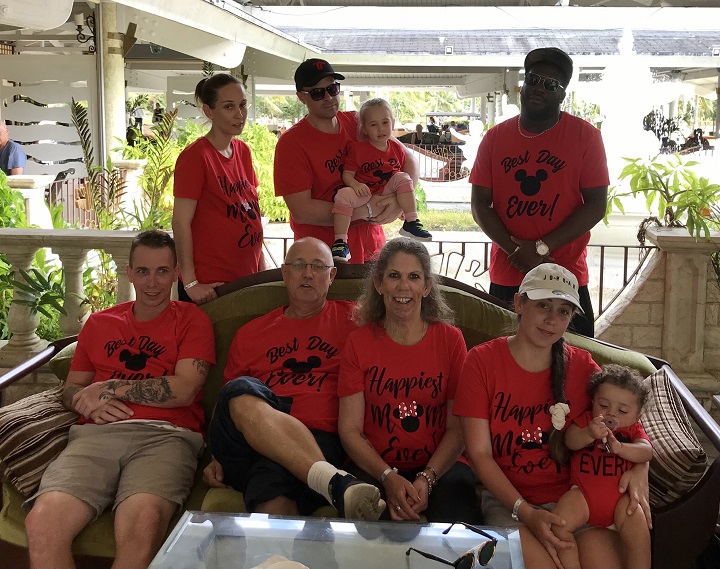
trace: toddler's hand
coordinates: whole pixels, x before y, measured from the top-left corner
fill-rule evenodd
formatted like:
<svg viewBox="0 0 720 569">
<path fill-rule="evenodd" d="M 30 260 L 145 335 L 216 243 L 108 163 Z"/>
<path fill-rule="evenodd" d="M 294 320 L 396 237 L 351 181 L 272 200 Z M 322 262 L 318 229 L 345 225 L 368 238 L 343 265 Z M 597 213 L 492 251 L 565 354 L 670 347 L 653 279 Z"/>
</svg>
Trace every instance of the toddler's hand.
<svg viewBox="0 0 720 569">
<path fill-rule="evenodd" d="M 367 197 L 372 195 L 372 194 L 369 188 L 366 184 L 360 184 L 353 187 L 353 188 L 357 196 L 362 197 Z"/>
</svg>

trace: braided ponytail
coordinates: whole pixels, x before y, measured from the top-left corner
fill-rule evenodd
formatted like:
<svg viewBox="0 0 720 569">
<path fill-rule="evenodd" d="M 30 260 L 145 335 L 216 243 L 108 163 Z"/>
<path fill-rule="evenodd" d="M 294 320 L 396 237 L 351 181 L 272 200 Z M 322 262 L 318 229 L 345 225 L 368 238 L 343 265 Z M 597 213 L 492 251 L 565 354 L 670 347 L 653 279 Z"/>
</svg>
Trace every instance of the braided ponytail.
<svg viewBox="0 0 720 569">
<path fill-rule="evenodd" d="M 564 339 L 562 337 L 552 345 L 550 375 L 553 397 L 556 404 L 565 403 L 567 402 L 565 394 L 566 367 L 566 352 Z M 564 431 L 553 426 L 548 441 L 549 450 L 551 458 L 559 464 L 564 465 L 568 464 L 570 454 L 564 442 Z"/>
</svg>

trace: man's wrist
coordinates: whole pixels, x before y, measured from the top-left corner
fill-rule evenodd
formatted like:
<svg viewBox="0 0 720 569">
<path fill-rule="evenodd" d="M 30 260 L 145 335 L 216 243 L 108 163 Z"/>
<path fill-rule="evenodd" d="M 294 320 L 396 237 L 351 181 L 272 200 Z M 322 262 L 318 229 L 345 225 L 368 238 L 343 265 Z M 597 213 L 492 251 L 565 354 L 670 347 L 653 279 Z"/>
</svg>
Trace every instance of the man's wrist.
<svg viewBox="0 0 720 569">
<path fill-rule="evenodd" d="M 365 204 L 367 209 L 367 213 L 368 213 L 366 220 L 370 220 L 374 217 L 374 213 L 371 206 L 369 202 Z"/>
</svg>

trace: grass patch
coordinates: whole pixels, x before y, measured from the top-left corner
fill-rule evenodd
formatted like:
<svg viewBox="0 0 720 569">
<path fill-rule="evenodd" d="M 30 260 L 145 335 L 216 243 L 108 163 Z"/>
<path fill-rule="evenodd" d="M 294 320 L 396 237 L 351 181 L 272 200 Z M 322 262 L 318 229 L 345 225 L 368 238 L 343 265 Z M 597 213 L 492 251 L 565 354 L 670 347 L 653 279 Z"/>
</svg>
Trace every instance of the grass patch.
<svg viewBox="0 0 720 569">
<path fill-rule="evenodd" d="M 431 232 L 434 231 L 479 231 L 479 228 L 469 211 L 449 210 L 430 210 L 420 213 L 420 220 L 422 221 L 424 228 Z M 397 235 L 402 224 L 401 220 L 396 220 L 394 223 L 384 225 L 387 236 Z"/>
</svg>

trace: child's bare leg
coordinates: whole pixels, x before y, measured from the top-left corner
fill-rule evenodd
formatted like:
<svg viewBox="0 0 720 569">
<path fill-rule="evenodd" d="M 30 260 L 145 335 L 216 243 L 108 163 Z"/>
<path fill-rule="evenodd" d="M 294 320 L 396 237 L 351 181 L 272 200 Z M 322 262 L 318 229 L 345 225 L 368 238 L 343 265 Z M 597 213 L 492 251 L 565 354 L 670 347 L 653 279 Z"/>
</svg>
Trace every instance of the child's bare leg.
<svg viewBox="0 0 720 569">
<path fill-rule="evenodd" d="M 574 543 L 575 547 L 568 549 L 558 549 L 558 555 L 564 569 L 580 569 L 580 564 L 579 555 L 573 532 L 588 521 L 589 515 L 589 511 L 587 503 L 582 493 L 579 488 L 573 487 L 561 497 L 553 511 L 552 512 L 565 519 L 567 525 L 563 526 L 553 525 L 551 529 L 558 539 Z"/>
<path fill-rule="evenodd" d="M 650 569 L 651 563 L 651 552 L 650 535 L 644 511 L 640 507 L 636 508 L 632 515 L 628 516 L 627 511 L 630 501 L 629 496 L 625 493 L 619 500 L 614 513 L 614 521 L 623 546 L 623 557 L 625 569 Z"/>
</svg>

